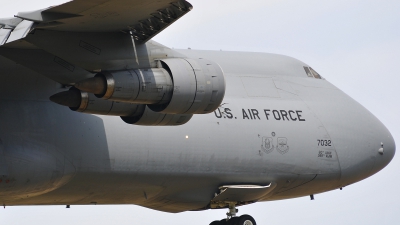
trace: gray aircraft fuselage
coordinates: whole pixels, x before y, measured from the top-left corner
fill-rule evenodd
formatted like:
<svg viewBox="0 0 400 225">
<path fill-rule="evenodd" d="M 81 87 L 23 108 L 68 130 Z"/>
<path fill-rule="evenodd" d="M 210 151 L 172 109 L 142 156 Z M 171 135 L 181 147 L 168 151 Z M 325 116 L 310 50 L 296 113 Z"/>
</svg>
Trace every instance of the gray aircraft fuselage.
<svg viewBox="0 0 400 225">
<path fill-rule="evenodd" d="M 67 89 L 57 83 L 5 58 L 0 56 L 2 79 L 0 87 L 0 202 L 5 205 L 134 204 L 162 211 L 175 212 L 190 210 L 207 209 L 219 187 L 225 185 L 262 185 L 275 184 L 275 188 L 259 201 L 279 200 L 315 194 L 339 188 L 361 180 L 379 171 L 389 163 L 395 154 L 395 145 L 392 136 L 382 123 L 362 106 L 326 80 L 308 76 L 304 68 L 309 66 L 293 58 L 275 54 L 184 50 L 169 50 L 167 57 L 181 56 L 195 59 L 202 58 L 215 62 L 222 68 L 226 81 L 226 94 L 220 107 L 213 113 L 195 116 L 187 123 L 180 126 L 138 126 L 126 124 L 117 116 L 101 116 L 78 113 L 49 101 L 50 95 Z M 142 58 L 151 57 L 143 53 Z"/>
</svg>

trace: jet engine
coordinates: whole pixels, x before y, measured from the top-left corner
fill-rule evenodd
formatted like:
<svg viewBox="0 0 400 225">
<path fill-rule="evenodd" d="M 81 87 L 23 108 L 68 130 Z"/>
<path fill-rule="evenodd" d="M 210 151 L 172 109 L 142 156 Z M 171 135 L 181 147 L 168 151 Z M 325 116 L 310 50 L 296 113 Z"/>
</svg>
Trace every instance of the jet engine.
<svg viewBox="0 0 400 225">
<path fill-rule="evenodd" d="M 68 106 L 71 110 L 83 113 L 116 116 L 120 116 L 123 121 L 129 124 L 135 125 L 156 126 L 166 126 L 181 125 L 187 123 L 192 118 L 193 114 L 169 114 L 154 112 L 145 105 L 121 102 L 113 101 L 97 98 L 94 94 L 81 91 L 75 88 L 71 88 L 70 90 L 58 93 L 50 97 L 50 100 L 61 105 Z"/>
<path fill-rule="evenodd" d="M 106 71 L 96 74 L 95 77 L 84 80 L 75 84 L 75 87 L 83 91 L 93 93 L 100 98 L 115 101 L 139 104 L 146 104 L 152 111 L 157 112 L 171 114 L 201 114 L 213 112 L 222 102 L 225 92 L 225 80 L 223 72 L 219 65 L 213 62 L 203 59 L 194 59 L 170 58 L 157 61 L 157 68 L 141 69 L 117 71 Z"/>
<path fill-rule="evenodd" d="M 164 126 L 181 125 L 186 123 L 192 118 L 193 114 L 166 114 L 152 111 L 148 106 L 142 105 L 146 107 L 145 108 L 140 115 L 125 116 L 121 116 L 121 119 L 125 122 L 129 124 L 135 125 L 158 126 Z"/>
<path fill-rule="evenodd" d="M 115 116 L 131 116 L 140 115 L 144 109 L 144 105 L 133 104 L 127 103 L 122 103 L 113 101 L 109 101 L 97 98 L 91 93 L 83 92 L 75 88 L 72 88 L 67 91 L 61 92 L 54 95 L 50 97 L 50 100 L 61 105 L 67 106 L 73 111 L 75 111 L 90 114 L 108 115 Z"/>
</svg>

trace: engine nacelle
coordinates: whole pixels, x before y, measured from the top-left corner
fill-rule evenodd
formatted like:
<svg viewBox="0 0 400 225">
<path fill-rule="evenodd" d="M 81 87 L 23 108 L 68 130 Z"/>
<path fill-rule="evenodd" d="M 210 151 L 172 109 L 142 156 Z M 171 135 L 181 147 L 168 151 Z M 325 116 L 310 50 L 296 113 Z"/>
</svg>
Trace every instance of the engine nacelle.
<svg viewBox="0 0 400 225">
<path fill-rule="evenodd" d="M 109 72 L 107 71 L 99 73 L 94 77 L 77 83 L 75 87 L 81 90 L 95 93 L 97 97 L 110 100 L 124 102 L 139 104 L 147 104 L 152 111 L 170 114 L 202 114 L 212 112 L 219 107 L 225 94 L 225 78 L 222 70 L 216 63 L 203 59 L 195 59 L 171 58 L 167 59 L 158 60 L 158 68 L 130 70 Z"/>
<path fill-rule="evenodd" d="M 161 106 L 159 105 L 151 105 L 149 106 L 152 110 L 166 113 L 173 113 L 198 114 L 211 113 L 219 107 L 225 95 L 225 80 L 223 72 L 219 65 L 213 62 L 203 59 L 187 59 L 171 58 L 158 61 L 158 66 L 164 68 L 169 71 L 173 79 L 173 83 L 174 87 L 172 97 L 168 105 Z"/>
<path fill-rule="evenodd" d="M 168 126 L 181 125 L 187 123 L 192 118 L 193 114 L 167 114 L 153 111 L 145 105 L 112 101 L 98 98 L 91 93 L 83 92 L 75 88 L 71 88 L 70 90 L 58 93 L 50 97 L 50 100 L 61 105 L 68 106 L 71 110 L 83 113 L 116 116 L 121 116 L 122 120 L 129 124 L 135 125 L 156 126 Z"/>
<path fill-rule="evenodd" d="M 166 104 L 170 101 L 173 89 L 173 83 L 170 75 L 164 68 L 153 68 L 151 69 L 145 69 L 129 70 L 110 72 L 106 71 L 96 74 L 95 78 L 101 78 L 105 83 L 105 89 L 103 89 L 102 93 L 96 93 L 97 97 L 109 100 L 140 104 L 156 104 L 161 105 Z"/>
<path fill-rule="evenodd" d="M 79 91 L 80 93 L 80 105 L 75 107 L 70 107 L 71 110 L 84 113 L 91 114 L 107 115 L 116 116 L 134 116 L 142 114 L 146 105 L 141 105 L 129 103 L 125 103 L 100 99 L 94 96 L 94 94 L 80 91 L 76 89 L 71 90 L 72 91 Z"/>
<path fill-rule="evenodd" d="M 192 118 L 193 114 L 166 114 L 152 111 L 147 105 L 145 109 L 141 115 L 125 117 L 121 115 L 121 119 L 125 122 L 129 124 L 135 125 L 154 126 L 165 126 L 182 125 L 186 123 Z"/>
</svg>

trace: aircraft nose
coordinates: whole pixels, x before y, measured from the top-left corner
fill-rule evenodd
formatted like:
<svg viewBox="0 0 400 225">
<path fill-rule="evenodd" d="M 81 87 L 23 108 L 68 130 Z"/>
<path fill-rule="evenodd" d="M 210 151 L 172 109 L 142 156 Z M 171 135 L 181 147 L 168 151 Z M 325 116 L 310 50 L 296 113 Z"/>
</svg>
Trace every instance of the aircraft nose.
<svg viewBox="0 0 400 225">
<path fill-rule="evenodd" d="M 376 149 L 374 157 L 375 157 L 375 163 L 373 168 L 371 172 L 371 175 L 376 173 L 382 169 L 387 165 L 388 165 L 393 158 L 395 154 L 396 149 L 395 142 L 392 136 L 388 130 L 387 129 L 387 128 L 382 125 L 381 130 L 381 135 L 380 139 L 382 140 L 380 144 L 379 148 Z"/>
<path fill-rule="evenodd" d="M 354 100 L 343 94 L 338 93 L 334 96 L 335 100 L 330 102 L 333 107 L 344 109 L 338 113 L 333 110 L 325 114 L 320 113 L 325 116 L 320 118 L 329 134 L 338 156 L 338 160 L 341 172 L 340 177 L 340 186 L 346 186 L 366 178 L 376 173 L 381 170 L 390 163 L 394 156 L 396 147 L 394 140 L 388 129 L 384 126 L 382 122 L 369 111 Z"/>
<path fill-rule="evenodd" d="M 345 140 L 339 147 L 339 159 L 341 166 L 341 184 L 345 186 L 366 178 L 378 172 L 388 165 L 395 155 L 395 143 L 393 138 L 389 131 L 376 117 L 364 110 L 359 110 L 365 114 L 359 113 L 357 119 L 355 118 L 348 124 L 355 129 L 351 133 L 347 133 L 343 136 Z"/>
</svg>

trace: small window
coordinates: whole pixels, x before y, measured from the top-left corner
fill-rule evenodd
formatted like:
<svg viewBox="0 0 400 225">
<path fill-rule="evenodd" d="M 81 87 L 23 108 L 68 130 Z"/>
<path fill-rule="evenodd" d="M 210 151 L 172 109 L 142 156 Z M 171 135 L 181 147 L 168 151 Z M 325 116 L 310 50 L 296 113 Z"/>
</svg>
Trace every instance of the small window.
<svg viewBox="0 0 400 225">
<path fill-rule="evenodd" d="M 310 67 L 310 70 L 315 78 L 320 79 L 321 79 L 321 76 L 314 70 Z"/>
<path fill-rule="evenodd" d="M 308 77 L 313 77 L 317 79 L 321 79 L 321 76 L 314 70 L 310 67 L 304 67 L 304 69 Z"/>
<path fill-rule="evenodd" d="M 304 67 L 305 70 L 308 77 L 313 77 L 308 67 Z"/>
</svg>

